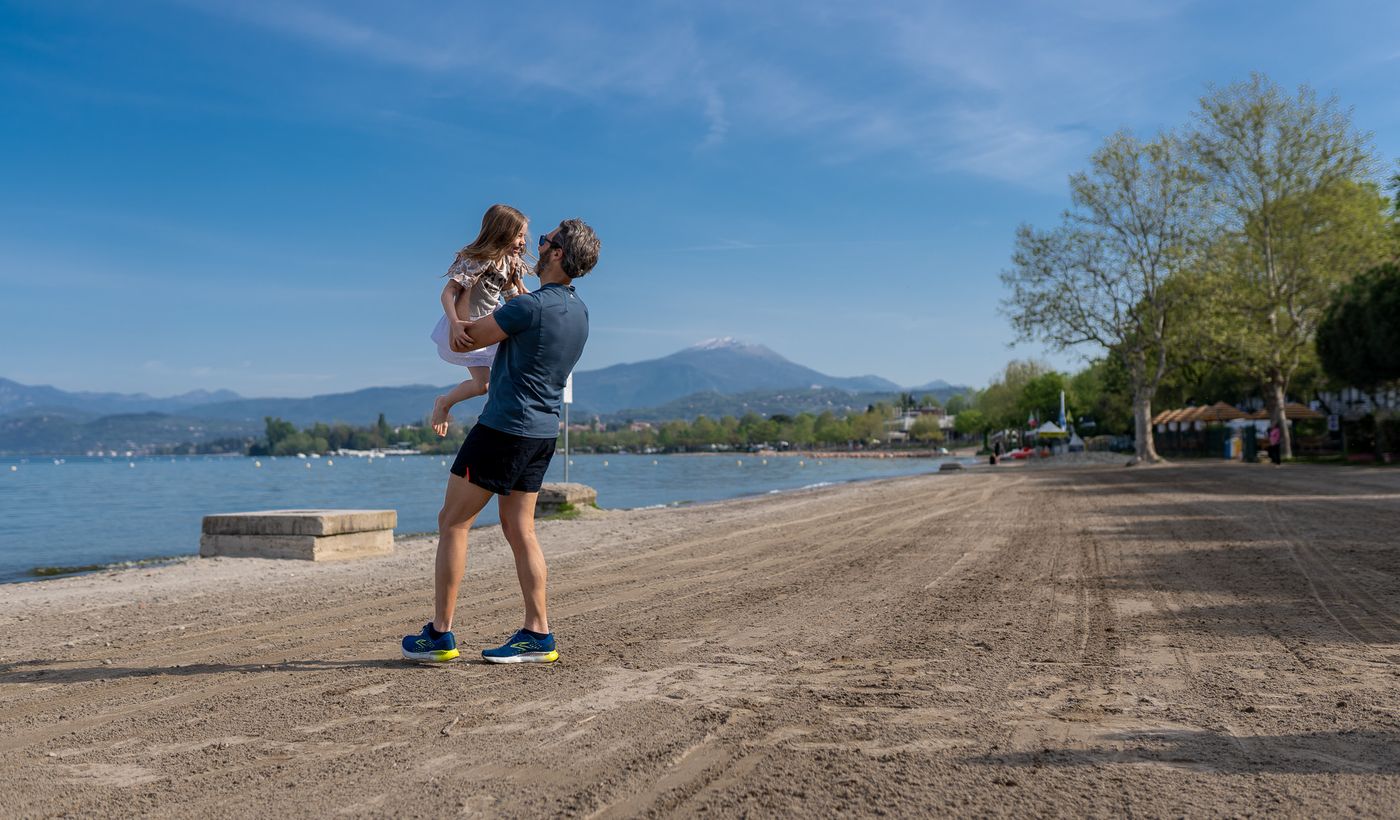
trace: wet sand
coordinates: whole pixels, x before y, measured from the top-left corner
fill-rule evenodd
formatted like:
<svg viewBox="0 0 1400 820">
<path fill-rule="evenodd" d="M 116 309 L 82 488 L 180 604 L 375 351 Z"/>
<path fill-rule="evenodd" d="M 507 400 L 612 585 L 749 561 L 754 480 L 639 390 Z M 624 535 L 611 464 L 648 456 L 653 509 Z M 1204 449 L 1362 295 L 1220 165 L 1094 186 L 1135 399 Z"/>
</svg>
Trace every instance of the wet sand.
<svg viewBox="0 0 1400 820">
<path fill-rule="evenodd" d="M 1400 795 L 1400 471 L 1214 464 L 1146 469 L 1111 467 L 982 469 L 867 483 L 679 509 L 604 513 L 540 525 L 551 563 L 552 619 L 564 659 L 553 667 L 413 666 L 397 660 L 397 639 L 427 620 L 432 541 L 404 540 L 393 557 L 338 565 L 222 559 L 0 588 L 0 815 L 288 816 L 865 815 L 1394 815 Z M 456 634 L 468 650 L 501 641 L 519 622 L 513 571 L 497 527 L 476 531 Z"/>
</svg>

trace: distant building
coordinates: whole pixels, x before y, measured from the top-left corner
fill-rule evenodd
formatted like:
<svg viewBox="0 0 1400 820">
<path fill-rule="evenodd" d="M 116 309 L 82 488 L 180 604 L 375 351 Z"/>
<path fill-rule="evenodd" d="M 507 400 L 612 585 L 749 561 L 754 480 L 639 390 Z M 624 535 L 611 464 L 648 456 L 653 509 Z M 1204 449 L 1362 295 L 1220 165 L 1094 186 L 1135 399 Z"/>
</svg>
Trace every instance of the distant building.
<svg viewBox="0 0 1400 820">
<path fill-rule="evenodd" d="M 909 431 L 921 416 L 935 416 L 939 418 L 939 428 L 943 431 L 950 431 L 954 429 L 955 416 L 948 415 L 944 408 L 917 408 L 904 411 L 894 419 L 885 423 L 891 439 L 898 440 L 906 437 Z"/>
</svg>

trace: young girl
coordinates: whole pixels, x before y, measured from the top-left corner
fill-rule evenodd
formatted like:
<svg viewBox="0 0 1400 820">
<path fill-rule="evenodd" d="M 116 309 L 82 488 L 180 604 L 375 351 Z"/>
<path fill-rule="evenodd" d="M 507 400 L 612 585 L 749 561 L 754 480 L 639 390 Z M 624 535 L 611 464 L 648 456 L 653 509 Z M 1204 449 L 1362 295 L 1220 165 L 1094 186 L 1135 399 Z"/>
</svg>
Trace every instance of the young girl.
<svg viewBox="0 0 1400 820">
<path fill-rule="evenodd" d="M 487 392 L 496 345 L 469 352 L 459 352 L 469 344 L 465 323 L 485 317 L 510 298 L 524 291 L 521 275 L 530 270 L 521 257 L 527 245 L 528 220 L 520 211 L 507 205 L 495 204 L 485 212 L 478 238 L 460 250 L 446 274 L 449 278 L 440 295 L 444 313 L 431 334 L 441 358 L 449 363 L 467 367 L 471 377 L 435 400 L 430 422 L 438 436 L 446 436 L 451 419 L 450 410 L 456 404 Z"/>
</svg>

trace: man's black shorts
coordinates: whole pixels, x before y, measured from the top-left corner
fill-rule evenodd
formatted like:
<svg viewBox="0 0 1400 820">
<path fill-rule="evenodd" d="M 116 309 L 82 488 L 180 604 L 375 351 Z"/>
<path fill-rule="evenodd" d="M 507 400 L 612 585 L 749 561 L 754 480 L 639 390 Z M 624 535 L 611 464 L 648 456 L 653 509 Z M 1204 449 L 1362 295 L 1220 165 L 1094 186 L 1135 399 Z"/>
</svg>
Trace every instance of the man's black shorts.
<svg viewBox="0 0 1400 820">
<path fill-rule="evenodd" d="M 545 474 L 556 448 L 556 438 L 529 438 L 505 433 L 478 423 L 472 427 L 451 468 L 452 473 L 494 493 L 507 495 L 513 490 L 529 493 L 538 492 L 542 485 Z"/>
</svg>

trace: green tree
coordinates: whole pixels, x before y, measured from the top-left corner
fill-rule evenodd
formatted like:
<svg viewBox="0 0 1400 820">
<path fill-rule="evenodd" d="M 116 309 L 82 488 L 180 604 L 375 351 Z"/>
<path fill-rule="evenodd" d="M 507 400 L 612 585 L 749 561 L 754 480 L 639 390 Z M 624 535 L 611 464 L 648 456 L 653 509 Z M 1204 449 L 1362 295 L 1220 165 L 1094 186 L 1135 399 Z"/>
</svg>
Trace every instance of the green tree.
<svg viewBox="0 0 1400 820">
<path fill-rule="evenodd" d="M 691 423 L 688 438 L 689 445 L 693 447 L 705 447 L 709 445 L 719 443 L 721 439 L 721 429 L 716 423 L 705 416 L 701 414 Z"/>
<path fill-rule="evenodd" d="M 891 420 L 893 414 L 884 412 L 878 405 L 862 414 L 851 415 L 846 418 L 846 437 L 850 440 L 856 440 L 864 444 L 877 439 L 883 441 L 887 438 L 887 422 Z"/>
<path fill-rule="evenodd" d="M 1322 100 L 1306 85 L 1291 95 L 1259 73 L 1249 80 L 1213 91 L 1202 99 L 1191 144 L 1218 207 L 1224 240 L 1212 266 L 1220 298 L 1213 300 L 1212 343 L 1261 383 L 1271 418 L 1283 430 L 1282 448 L 1285 458 L 1292 455 L 1291 435 L 1283 411 L 1290 382 L 1314 350 L 1314 332 L 1332 292 L 1355 272 L 1381 261 L 1392 236 L 1385 205 L 1374 185 L 1364 184 L 1376 167 L 1367 136 L 1353 128 L 1350 115 L 1334 99 Z"/>
<path fill-rule="evenodd" d="M 948 399 L 945 406 L 945 410 L 949 415 L 956 416 L 973 405 L 969 397 L 963 394 L 955 394 Z"/>
<path fill-rule="evenodd" d="M 1326 372 L 1344 385 L 1366 388 L 1373 388 L 1385 382 L 1400 380 L 1400 264 L 1392 262 L 1373 268 L 1341 290 L 1328 307 L 1317 333 L 1317 348 Z"/>
<path fill-rule="evenodd" d="M 658 432 L 657 440 L 660 447 L 667 450 L 678 450 L 684 448 L 689 434 L 689 426 L 684 421 L 674 420 L 663 424 Z"/>
<path fill-rule="evenodd" d="M 992 427 L 983 412 L 973 407 L 957 414 L 954 420 L 954 429 L 960 434 L 966 436 L 986 434 Z"/>
<path fill-rule="evenodd" d="M 917 441 L 930 444 L 944 441 L 944 435 L 940 427 L 940 418 L 933 415 L 921 415 L 912 425 L 909 432 L 910 436 Z"/>
<path fill-rule="evenodd" d="M 816 420 L 810 413 L 803 412 L 789 419 L 788 424 L 783 427 L 780 436 L 794 445 L 810 446 L 817 442 L 817 438 L 815 434 Z"/>
<path fill-rule="evenodd" d="M 294 436 L 297 432 L 295 426 L 290 422 L 274 417 L 265 417 L 265 434 L 269 451 L 272 452 L 281 442 Z"/>
<path fill-rule="evenodd" d="M 1025 425 L 1026 415 L 1021 412 L 1020 403 L 1025 386 L 1036 377 L 1050 371 L 1048 367 L 1040 362 L 1032 360 L 1014 360 L 1006 365 L 1004 372 L 979 394 L 978 405 L 991 429 L 1021 428 Z"/>
<path fill-rule="evenodd" d="M 817 443 L 829 446 L 850 441 L 851 437 L 850 426 L 844 419 L 839 419 L 831 411 L 824 411 L 815 420 L 813 432 L 813 437 Z"/>
<path fill-rule="evenodd" d="M 1061 391 L 1066 393 L 1066 413 L 1072 419 L 1075 410 L 1074 399 L 1069 382 L 1062 373 L 1051 371 L 1037 376 L 1028 381 L 1023 388 L 1017 406 L 1017 414 L 1023 417 L 1028 417 L 1033 414 L 1040 422 L 1051 421 L 1058 421 Z"/>
<path fill-rule="evenodd" d="M 1024 225 L 1018 230 L 1012 268 L 1001 277 L 1012 293 L 1002 305 L 1022 339 L 1039 339 L 1059 349 L 1088 345 L 1120 359 L 1129 377 L 1134 417 L 1136 462 L 1158 461 L 1152 436 L 1151 403 L 1158 385 L 1172 364 L 1173 326 L 1187 308 L 1185 296 L 1192 291 L 1173 285 L 1173 280 L 1186 275 L 1206 226 L 1201 177 L 1181 139 L 1166 133 L 1147 143 L 1124 131 L 1109 137 L 1091 158 L 1090 170 L 1070 176 L 1072 208 L 1063 215 L 1062 226 L 1045 233 Z"/>
<path fill-rule="evenodd" d="M 1081 429 L 1090 428 L 1097 434 L 1124 433 L 1134 429 L 1130 394 L 1126 375 L 1118 357 L 1106 357 L 1092 362 L 1069 379 L 1070 388 L 1075 398 L 1076 419 Z"/>
</svg>

